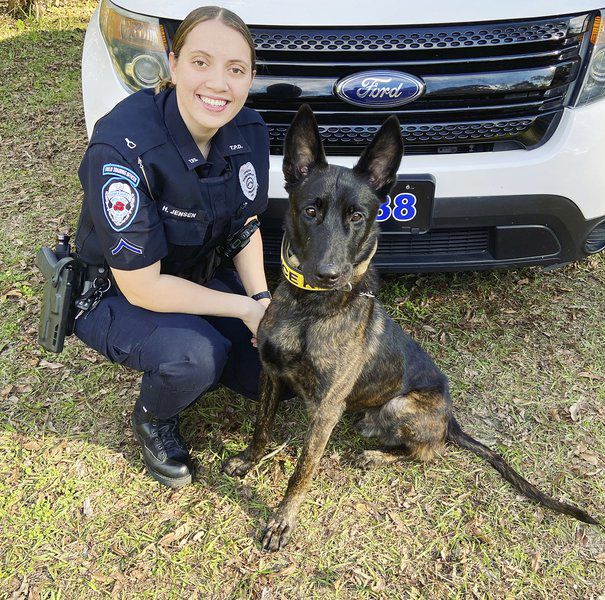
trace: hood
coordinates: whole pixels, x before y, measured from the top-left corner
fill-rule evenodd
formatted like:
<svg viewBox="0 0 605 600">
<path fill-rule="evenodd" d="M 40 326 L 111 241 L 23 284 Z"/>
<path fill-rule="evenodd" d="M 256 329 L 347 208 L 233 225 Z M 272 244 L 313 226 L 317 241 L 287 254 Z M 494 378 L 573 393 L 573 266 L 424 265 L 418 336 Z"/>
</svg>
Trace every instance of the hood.
<svg viewBox="0 0 605 600">
<path fill-rule="evenodd" d="M 605 0 L 536 0 L 532 2 L 525 0 L 508 0 L 504 3 L 482 0 L 440 0 L 429 3 L 400 0 L 306 0 L 223 0 L 216 3 L 235 12 L 249 25 L 280 26 L 347 26 L 448 24 L 536 18 L 585 12 L 605 6 Z M 172 19 L 181 20 L 192 10 L 200 6 L 200 0 L 112 0 L 116 5 L 136 13 Z"/>
</svg>

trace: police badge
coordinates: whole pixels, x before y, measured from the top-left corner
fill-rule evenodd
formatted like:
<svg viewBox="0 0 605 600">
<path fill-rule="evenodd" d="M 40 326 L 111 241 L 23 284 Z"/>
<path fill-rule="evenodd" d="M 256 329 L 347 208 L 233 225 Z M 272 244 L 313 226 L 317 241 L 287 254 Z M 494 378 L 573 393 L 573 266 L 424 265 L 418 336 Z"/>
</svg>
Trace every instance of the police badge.
<svg viewBox="0 0 605 600">
<path fill-rule="evenodd" d="M 138 210 L 139 204 L 139 195 L 137 190 L 124 180 L 117 178 L 112 178 L 103 186 L 102 195 L 104 212 L 112 228 L 118 232 L 122 231 L 128 227 L 132 222 Z"/>
<path fill-rule="evenodd" d="M 247 198 L 252 201 L 255 199 L 258 188 L 258 183 L 254 166 L 250 161 L 240 167 L 239 172 L 239 178 L 242 191 Z"/>
</svg>

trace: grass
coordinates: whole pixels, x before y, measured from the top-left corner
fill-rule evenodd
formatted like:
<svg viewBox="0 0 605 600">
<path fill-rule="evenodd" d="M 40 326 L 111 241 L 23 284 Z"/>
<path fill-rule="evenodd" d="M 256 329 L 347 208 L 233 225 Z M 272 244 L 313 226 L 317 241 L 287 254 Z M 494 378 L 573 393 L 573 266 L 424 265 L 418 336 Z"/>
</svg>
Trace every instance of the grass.
<svg viewBox="0 0 605 600">
<path fill-rule="evenodd" d="M 261 554 L 256 540 L 293 471 L 307 419 L 298 403 L 287 402 L 278 415 L 274 445 L 290 439 L 286 448 L 241 483 L 220 474 L 220 463 L 226 456 L 243 448 L 252 431 L 254 407 L 223 388 L 203 399 L 184 415 L 184 434 L 191 445 L 199 474 L 194 485 L 175 492 L 160 487 L 146 476 L 127 422 L 137 391 L 137 376 L 110 364 L 72 338 L 60 356 L 46 354 L 35 342 L 42 279 L 33 265 L 34 251 L 62 227 L 74 231 L 81 195 L 75 171 L 87 143 L 79 87 L 79 64 L 85 25 L 95 3 L 55 1 L 41 18 L 17 20 L 0 15 L 1 73 L 4 93 L 0 97 L 0 229 L 0 482 L 0 597 L 59 599 L 108 597 L 141 598 L 602 598 L 604 593 L 605 535 L 596 529 L 544 511 L 516 495 L 492 470 L 467 453 L 450 447 L 443 457 L 428 465 L 408 464 L 363 472 L 353 465 L 352 457 L 366 446 L 348 418 L 336 429 L 302 512 L 299 527 L 286 551 L 276 555 Z M 389 277 L 380 293 L 391 314 L 429 350 L 449 376 L 460 421 L 476 436 L 495 446 L 530 479 L 557 497 L 575 501 L 602 519 L 605 512 L 605 360 L 601 346 L 605 336 L 605 259 L 597 256 L 557 271 L 524 270 L 502 272 Z"/>
</svg>

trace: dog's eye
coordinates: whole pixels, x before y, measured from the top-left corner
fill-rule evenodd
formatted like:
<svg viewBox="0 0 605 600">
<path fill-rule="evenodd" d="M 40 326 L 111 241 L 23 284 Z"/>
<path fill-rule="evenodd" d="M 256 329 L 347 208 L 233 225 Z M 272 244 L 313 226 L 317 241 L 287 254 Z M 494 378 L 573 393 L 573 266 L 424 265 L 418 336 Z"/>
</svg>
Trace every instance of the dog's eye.
<svg viewBox="0 0 605 600">
<path fill-rule="evenodd" d="M 317 212 L 315 207 L 311 206 L 308 207 L 304 209 L 307 216 L 314 218 L 316 216 Z"/>
<path fill-rule="evenodd" d="M 359 212 L 353 212 L 355 213 L 351 214 L 350 219 L 351 222 L 358 222 L 364 218 L 363 214 Z"/>
</svg>

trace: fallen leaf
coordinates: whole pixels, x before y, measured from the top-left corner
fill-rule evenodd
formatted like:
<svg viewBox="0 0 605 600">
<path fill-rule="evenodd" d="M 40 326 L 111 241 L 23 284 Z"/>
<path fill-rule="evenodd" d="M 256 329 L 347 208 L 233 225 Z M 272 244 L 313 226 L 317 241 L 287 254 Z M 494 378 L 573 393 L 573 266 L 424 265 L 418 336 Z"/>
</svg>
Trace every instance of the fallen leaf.
<svg viewBox="0 0 605 600">
<path fill-rule="evenodd" d="M 42 368 L 47 368 L 52 369 L 54 370 L 59 369 L 64 367 L 64 364 L 60 363 L 55 363 L 45 360 L 47 359 L 43 359 L 39 362 L 38 366 Z"/>
<path fill-rule="evenodd" d="M 583 460 L 594 466 L 598 466 L 600 463 L 599 457 L 595 454 L 587 452 L 583 452 L 579 453 L 579 455 Z"/>
<path fill-rule="evenodd" d="M 129 554 L 121 548 L 116 545 L 115 545 L 111 547 L 111 551 L 120 556 L 124 558 L 128 558 Z"/>
<path fill-rule="evenodd" d="M 405 527 L 403 522 L 397 513 L 393 511 L 388 511 L 388 515 L 395 525 L 397 530 L 401 532 L 405 532 Z"/>
<path fill-rule="evenodd" d="M 588 537 L 585 531 L 582 527 L 578 527 L 575 534 L 575 539 L 577 543 L 581 546 L 585 547 L 588 543 Z"/>
<path fill-rule="evenodd" d="M 365 573 L 359 569 L 358 568 L 354 568 L 350 570 L 357 575 L 361 580 L 363 583 L 367 582 L 372 579 Z"/>
<path fill-rule="evenodd" d="M 596 379 L 605 380 L 605 376 L 598 375 L 590 372 L 581 372 L 577 374 L 579 375 L 577 376 L 590 379 Z"/>
<path fill-rule="evenodd" d="M 284 576 L 289 575 L 297 571 L 297 566 L 295 563 L 291 563 L 283 566 L 278 566 L 270 575 L 275 575 Z"/>
<path fill-rule="evenodd" d="M 477 527 L 477 525 L 472 522 L 466 525 L 467 532 L 481 542 L 487 544 L 491 544 L 491 539 L 483 532 Z"/>
<path fill-rule="evenodd" d="M 274 596 L 270 589 L 268 587 L 264 587 L 262 590 L 260 597 L 260 600 L 273 600 Z"/>
<path fill-rule="evenodd" d="M 15 591 L 11 597 L 11 600 L 15 600 L 25 598 L 28 594 L 29 588 L 29 584 L 27 578 L 28 577 L 24 577 L 22 581 L 19 589 Z"/>
<path fill-rule="evenodd" d="M 538 572 L 539 566 L 540 568 L 541 558 L 541 554 L 539 550 L 537 550 L 533 556 L 531 560 L 531 565 L 533 572 Z"/>
<path fill-rule="evenodd" d="M 60 458 L 64 451 L 68 443 L 66 439 L 61 441 L 44 453 L 45 458 L 57 462 Z"/>
<path fill-rule="evenodd" d="M 93 511 L 90 498 L 87 497 L 84 501 L 83 504 L 82 511 L 84 515 L 88 518 L 91 518 L 93 515 Z"/>
<path fill-rule="evenodd" d="M 99 572 L 94 572 L 90 574 L 92 579 L 101 583 L 112 583 L 114 582 L 114 578 L 105 575 Z"/>
<path fill-rule="evenodd" d="M 371 584 L 370 587 L 371 590 L 376 593 L 383 591 L 386 589 L 386 585 L 385 580 L 381 577 L 377 577 L 376 581 Z"/>
<path fill-rule="evenodd" d="M 184 537 L 190 530 L 190 526 L 186 523 L 185 523 L 179 527 L 172 532 L 162 537 L 159 542 L 159 546 L 167 546 L 171 544 L 176 541 L 178 541 Z"/>
<path fill-rule="evenodd" d="M 578 401 L 570 406 L 568 410 L 570 414 L 572 421 L 577 422 L 578 420 L 580 411 L 582 407 L 582 401 Z"/>
<path fill-rule="evenodd" d="M 193 543 L 194 542 L 198 542 L 205 534 L 205 531 L 201 530 L 202 531 L 198 531 L 192 538 Z"/>
<path fill-rule="evenodd" d="M 356 503 L 354 506 L 355 510 L 359 512 L 364 514 L 368 514 L 370 511 L 369 507 L 366 504 L 362 503 Z"/>
</svg>

